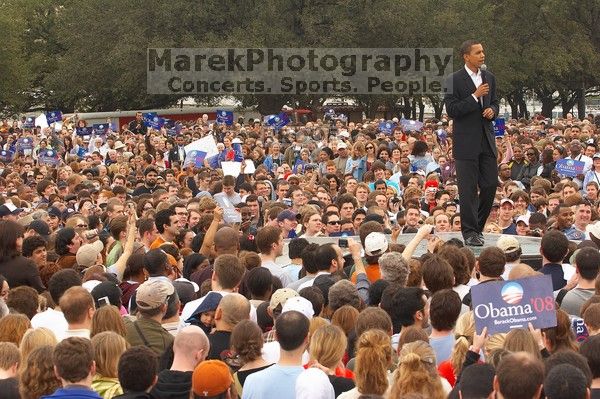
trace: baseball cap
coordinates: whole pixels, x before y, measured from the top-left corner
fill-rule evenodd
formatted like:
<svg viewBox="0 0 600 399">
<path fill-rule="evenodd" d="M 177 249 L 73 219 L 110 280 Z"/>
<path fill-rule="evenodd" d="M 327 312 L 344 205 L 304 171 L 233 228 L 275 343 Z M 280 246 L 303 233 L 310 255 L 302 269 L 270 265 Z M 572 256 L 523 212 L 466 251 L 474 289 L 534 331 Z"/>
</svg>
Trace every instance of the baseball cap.
<svg viewBox="0 0 600 399">
<path fill-rule="evenodd" d="M 230 387 L 233 381 L 229 368 L 225 363 L 219 360 L 205 360 L 197 365 L 194 370 L 192 376 L 192 390 L 195 395 L 201 397 L 215 397 L 227 391 Z"/>
<path fill-rule="evenodd" d="M 529 226 L 529 217 L 525 215 L 521 215 L 516 219 L 516 223 L 522 222 Z"/>
<path fill-rule="evenodd" d="M 96 264 L 96 260 L 98 256 L 102 251 L 104 247 L 102 241 L 98 240 L 90 244 L 85 244 L 80 247 L 77 251 L 76 256 L 76 261 L 79 266 L 88 267 L 92 266 Z"/>
<path fill-rule="evenodd" d="M 94 299 L 97 308 L 101 307 L 101 306 L 107 304 L 100 300 L 104 298 L 108 299 L 109 304 L 114 305 L 112 306 L 120 307 L 122 303 L 121 302 L 122 291 L 114 282 L 110 281 L 105 281 L 98 284 L 91 290 L 91 294 Z"/>
<path fill-rule="evenodd" d="M 504 253 L 510 253 L 520 249 L 520 245 L 518 241 L 514 236 L 510 235 L 504 235 L 500 236 L 496 243 L 496 246 L 501 249 Z"/>
<path fill-rule="evenodd" d="M 501 206 L 506 203 L 510 203 L 514 208 L 514 203 L 511 199 L 507 198 L 502 198 L 500 202 L 500 206 Z"/>
<path fill-rule="evenodd" d="M 429 187 L 437 188 L 439 187 L 439 183 L 437 181 L 433 180 L 429 180 L 425 182 L 425 188 L 431 188 Z"/>
<path fill-rule="evenodd" d="M 600 153 L 595 153 L 592 158 L 595 159 L 600 159 Z"/>
<path fill-rule="evenodd" d="M 39 220 L 34 220 L 29 224 L 28 228 L 33 230 L 38 234 L 44 238 L 47 238 L 51 233 L 50 229 L 47 223 L 42 220 L 37 219 Z"/>
<path fill-rule="evenodd" d="M 285 210 L 281 212 L 280 212 L 277 217 L 277 221 L 280 222 L 284 220 L 287 220 L 296 221 L 296 213 L 290 210 Z"/>
<path fill-rule="evenodd" d="M 0 206 L 0 217 L 4 217 L 10 215 L 17 215 L 23 211 L 23 208 L 18 208 L 13 204 L 9 202 L 6 203 Z"/>
<path fill-rule="evenodd" d="M 377 256 L 382 254 L 387 251 L 388 247 L 388 242 L 386 237 L 383 233 L 379 232 L 371 232 L 365 239 L 365 254 L 368 256 Z"/>
<path fill-rule="evenodd" d="M 281 288 L 276 291 L 273 294 L 270 301 L 270 305 L 271 309 L 273 309 L 280 305 L 283 307 L 288 299 L 299 296 L 299 295 L 295 290 L 288 288 Z"/>
<path fill-rule="evenodd" d="M 595 222 L 597 223 L 591 223 L 586 226 L 586 232 L 589 234 L 592 241 L 597 242 L 597 240 L 600 240 L 600 222 Z"/>
<path fill-rule="evenodd" d="M 166 303 L 169 296 L 174 293 L 174 287 L 171 283 L 162 279 L 153 279 L 145 282 L 139 286 L 136 292 L 136 304 L 139 309 L 148 310 L 155 309 Z"/>
<path fill-rule="evenodd" d="M 48 213 L 50 217 L 52 217 L 61 218 L 62 214 L 62 212 L 56 207 L 49 207 L 47 210 Z"/>
<path fill-rule="evenodd" d="M 297 311 L 305 315 L 309 320 L 313 318 L 314 314 L 314 309 L 311 302 L 305 298 L 300 296 L 296 296 L 288 299 L 283 306 L 282 313 L 290 311 Z"/>
<path fill-rule="evenodd" d="M 340 149 L 347 149 L 347 145 L 343 142 L 339 142 L 337 145 L 337 149 L 339 150 Z"/>
</svg>

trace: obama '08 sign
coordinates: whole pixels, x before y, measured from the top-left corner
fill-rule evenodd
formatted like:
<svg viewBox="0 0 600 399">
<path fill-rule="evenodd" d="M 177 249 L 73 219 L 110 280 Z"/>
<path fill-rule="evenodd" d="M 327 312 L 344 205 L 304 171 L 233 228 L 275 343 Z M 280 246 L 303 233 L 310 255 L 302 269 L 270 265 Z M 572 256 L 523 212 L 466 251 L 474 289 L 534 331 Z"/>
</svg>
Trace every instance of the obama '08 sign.
<svg viewBox="0 0 600 399">
<path fill-rule="evenodd" d="M 546 275 L 508 281 L 488 282 L 474 286 L 471 290 L 472 302 L 476 331 L 480 334 L 484 327 L 488 327 L 488 334 L 504 333 L 516 328 L 527 329 L 530 322 L 536 329 L 556 326 L 556 307 L 552 289 L 551 276 Z"/>
</svg>

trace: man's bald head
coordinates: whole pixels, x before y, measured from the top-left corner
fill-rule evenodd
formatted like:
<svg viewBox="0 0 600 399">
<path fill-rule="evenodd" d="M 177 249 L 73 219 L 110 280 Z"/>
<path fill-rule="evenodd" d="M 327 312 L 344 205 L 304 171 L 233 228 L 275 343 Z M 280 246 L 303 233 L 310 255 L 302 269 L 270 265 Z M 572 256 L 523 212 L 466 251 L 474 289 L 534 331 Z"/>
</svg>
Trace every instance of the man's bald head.
<svg viewBox="0 0 600 399">
<path fill-rule="evenodd" d="M 247 298 L 240 294 L 236 293 L 232 293 L 224 296 L 219 303 L 216 316 L 233 329 L 239 322 L 249 318 L 250 310 L 250 304 Z"/>
<path fill-rule="evenodd" d="M 226 254 L 231 254 L 236 255 L 239 251 L 239 236 L 238 232 L 234 229 L 230 227 L 221 227 L 216 233 L 214 239 L 215 250 L 217 255 Z"/>
<path fill-rule="evenodd" d="M 174 340 L 173 349 L 175 358 L 182 357 L 190 359 L 197 364 L 205 359 L 208 354 L 210 345 L 208 338 L 202 329 L 197 326 L 192 325 L 183 328 L 179 331 Z"/>
</svg>

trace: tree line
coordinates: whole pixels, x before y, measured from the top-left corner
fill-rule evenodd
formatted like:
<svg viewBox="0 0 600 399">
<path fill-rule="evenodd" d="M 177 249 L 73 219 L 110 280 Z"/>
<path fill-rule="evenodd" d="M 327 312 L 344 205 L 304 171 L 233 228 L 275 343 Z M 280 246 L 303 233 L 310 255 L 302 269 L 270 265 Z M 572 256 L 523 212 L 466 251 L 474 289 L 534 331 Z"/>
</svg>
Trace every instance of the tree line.
<svg viewBox="0 0 600 399">
<path fill-rule="evenodd" d="M 153 0 L 5 0 L 0 3 L 0 34 L 3 39 L 0 48 L 0 113 L 13 114 L 32 108 L 59 109 L 66 111 L 103 111 L 165 107 L 178 103 L 182 96 L 168 95 L 149 95 L 146 90 L 146 57 L 148 47 L 213 47 L 402 48 L 423 47 L 455 49 L 454 69 L 463 65 L 456 50 L 463 40 L 474 38 L 482 41 L 486 50 L 486 63 L 499 82 L 498 93 L 510 105 L 513 118 L 528 115 L 526 99 L 534 95 L 542 104 L 542 114 L 549 116 L 556 105 L 561 105 L 565 113 L 574 108 L 585 115 L 585 96 L 598 92 L 600 80 L 600 0 L 498 0 L 494 2 L 479 0 L 246 0 L 159 1 Z M 432 105 L 437 115 L 442 113 L 442 100 L 436 96 L 356 95 L 352 96 L 370 117 L 384 106 L 389 116 L 421 117 L 426 102 Z M 247 95 L 238 97 L 244 106 L 256 106 L 263 115 L 276 112 L 285 104 L 295 107 L 315 108 L 321 106 L 326 97 L 311 95 Z M 210 104 L 219 99 L 212 96 L 197 96 L 197 102 Z"/>
</svg>

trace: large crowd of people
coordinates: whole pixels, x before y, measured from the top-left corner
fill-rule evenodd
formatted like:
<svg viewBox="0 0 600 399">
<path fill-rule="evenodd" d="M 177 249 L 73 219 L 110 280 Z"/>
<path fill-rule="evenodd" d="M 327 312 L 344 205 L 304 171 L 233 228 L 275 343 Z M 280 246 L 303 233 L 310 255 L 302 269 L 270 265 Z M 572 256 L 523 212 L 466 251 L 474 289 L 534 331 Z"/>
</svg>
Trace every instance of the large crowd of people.
<svg viewBox="0 0 600 399">
<path fill-rule="evenodd" d="M 177 128 L 147 128 L 142 112 L 131 123 L 88 135 L 78 135 L 88 122 L 73 117 L 46 128 L 27 127 L 25 119 L 0 122 L 0 397 L 5 398 L 279 398 L 509 398 L 600 398 L 600 283 L 596 283 L 600 265 L 600 117 L 507 120 L 505 134 L 497 136 L 498 180 L 496 199 L 484 230 L 501 236 L 477 255 L 449 232 L 462 232 L 451 119 L 427 119 L 423 124 L 394 119 L 390 130 L 380 130 L 380 120 L 350 121 L 333 113 L 313 122 L 293 123 L 276 130 L 252 118 L 225 126 L 204 116 L 195 121 L 179 121 Z M 557 304 L 555 327 L 519 329 L 492 335 L 475 329 L 471 288 L 478 284 L 550 274 Z M 212 134 L 218 153 L 190 163 L 185 146 Z M 522 263 L 521 236 L 538 237 L 540 265 Z M 556 166 L 563 159 L 581 161 L 586 166 L 572 176 Z M 224 174 L 224 164 L 238 161 L 239 173 Z M 425 242 L 427 253 L 416 257 L 416 248 Z"/>
</svg>

